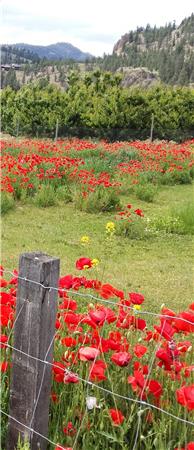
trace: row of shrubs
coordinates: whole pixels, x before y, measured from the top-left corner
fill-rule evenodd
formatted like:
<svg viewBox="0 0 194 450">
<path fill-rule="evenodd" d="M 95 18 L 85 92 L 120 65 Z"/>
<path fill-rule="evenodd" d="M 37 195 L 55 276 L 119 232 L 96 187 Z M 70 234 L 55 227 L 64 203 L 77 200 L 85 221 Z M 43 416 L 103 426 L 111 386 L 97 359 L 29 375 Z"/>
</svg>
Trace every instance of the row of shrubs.
<svg viewBox="0 0 194 450">
<path fill-rule="evenodd" d="M 24 202 L 30 202 L 39 207 L 44 208 L 54 206 L 61 202 L 64 204 L 73 202 L 77 210 L 78 209 L 89 213 L 110 212 L 117 210 L 121 207 L 119 194 L 133 192 L 138 199 L 147 202 L 153 202 L 155 199 L 158 191 L 158 187 L 150 183 L 141 183 L 137 185 L 129 186 L 125 189 L 117 190 L 113 187 L 105 188 L 102 186 L 97 187 L 94 192 L 82 192 L 77 186 L 61 185 L 58 187 L 45 183 L 38 188 L 33 190 L 16 190 L 13 195 L 2 192 L 1 199 L 1 213 L 4 214 L 15 206 L 15 200 L 20 200 Z"/>
</svg>

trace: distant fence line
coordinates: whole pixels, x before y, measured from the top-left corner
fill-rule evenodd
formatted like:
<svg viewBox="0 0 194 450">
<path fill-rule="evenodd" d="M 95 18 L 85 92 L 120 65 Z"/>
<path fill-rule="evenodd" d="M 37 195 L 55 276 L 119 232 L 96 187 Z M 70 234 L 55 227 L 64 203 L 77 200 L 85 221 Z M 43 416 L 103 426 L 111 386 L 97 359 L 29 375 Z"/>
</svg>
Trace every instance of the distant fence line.
<svg viewBox="0 0 194 450">
<path fill-rule="evenodd" d="M 44 138 L 59 139 L 71 137 L 77 137 L 81 139 L 86 138 L 101 139 L 105 139 L 111 142 L 116 141 L 122 141 L 145 140 L 149 139 L 152 140 L 171 140 L 177 142 L 182 142 L 194 138 L 194 129 L 168 129 L 162 130 L 157 124 L 153 124 L 153 126 L 142 129 L 126 128 L 99 128 L 79 126 L 80 127 L 72 127 L 61 125 L 57 120 L 55 128 L 51 131 L 44 131 L 41 126 L 37 125 L 32 132 L 25 132 L 25 129 L 18 122 L 15 129 L 9 133 L 17 137 L 25 134 L 31 137 Z"/>
</svg>

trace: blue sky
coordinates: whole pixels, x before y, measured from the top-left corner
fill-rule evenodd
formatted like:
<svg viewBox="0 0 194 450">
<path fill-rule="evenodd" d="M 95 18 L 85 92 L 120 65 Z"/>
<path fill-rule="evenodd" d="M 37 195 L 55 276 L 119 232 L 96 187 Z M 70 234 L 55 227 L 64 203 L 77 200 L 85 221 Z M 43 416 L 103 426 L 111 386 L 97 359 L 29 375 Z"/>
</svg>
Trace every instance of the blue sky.
<svg viewBox="0 0 194 450">
<path fill-rule="evenodd" d="M 103 55 L 103 53 L 112 53 L 113 46 L 120 37 L 131 29 L 136 29 L 137 26 L 146 26 L 147 22 L 153 25 L 163 25 L 168 22 L 175 20 L 178 25 L 184 17 L 185 18 L 194 12 L 193 0 L 187 0 L 180 2 L 173 0 L 165 0 L 161 1 L 153 0 L 72 0 L 0 0 L 1 4 L 1 43 L 8 43 L 25 42 L 25 43 L 45 45 L 58 42 L 69 42 L 84 51 L 87 51 L 94 55 Z"/>
</svg>

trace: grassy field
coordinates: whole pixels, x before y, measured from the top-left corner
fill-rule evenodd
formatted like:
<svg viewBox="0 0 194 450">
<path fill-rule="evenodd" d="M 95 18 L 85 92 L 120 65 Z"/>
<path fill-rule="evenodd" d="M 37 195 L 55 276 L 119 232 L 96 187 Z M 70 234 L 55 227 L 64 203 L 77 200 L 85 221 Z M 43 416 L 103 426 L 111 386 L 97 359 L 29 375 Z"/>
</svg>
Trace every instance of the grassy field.
<svg viewBox="0 0 194 450">
<path fill-rule="evenodd" d="M 44 141 L 3 142 L 2 157 L 2 237 L 1 246 L 3 267 L 11 271 L 18 268 L 19 254 L 26 252 L 41 251 L 61 259 L 60 276 L 73 275 L 60 281 L 60 287 L 72 287 L 66 292 L 59 291 L 52 373 L 52 391 L 49 415 L 49 438 L 53 443 L 48 449 L 105 450 L 174 450 L 191 448 L 194 402 L 193 339 L 194 325 L 193 282 L 194 194 L 193 187 L 194 171 L 191 142 L 182 144 L 134 142 L 132 148 L 130 143 L 95 143 L 76 140 L 55 143 Z M 5 343 L 13 334 L 16 292 L 9 275 L 5 270 L 2 286 L 2 374 L 2 410 L 8 412 L 12 355 Z M 7 420 L 5 415 L 2 427 L 2 448 L 6 448 Z M 179 317 L 164 319 L 165 310 L 162 305 L 174 310 Z M 85 400 L 91 396 L 97 402 L 95 407 L 89 408 Z M 89 237 L 89 244 L 80 242 L 84 235 Z M 30 448 L 20 445 L 17 450 L 24 450 Z M 26 316 L 20 316 L 21 326 Z M 103 283 L 95 283 L 90 280 L 98 280 Z M 82 257 L 90 258 L 83 263 Z M 140 405 L 144 399 L 149 403 Z M 96 298 L 91 300 L 91 292 Z M 95 265 L 95 258 L 100 263 Z M 87 271 L 84 264 L 90 267 Z"/>
<path fill-rule="evenodd" d="M 91 269 L 86 275 L 111 283 L 116 287 L 127 291 L 140 291 L 145 295 L 147 308 L 157 312 L 163 303 L 177 311 L 185 308 L 192 302 L 193 286 L 193 238 L 188 235 L 184 236 L 173 234 L 160 234 L 147 240 L 133 240 L 122 237 L 114 236 L 110 248 L 106 244 L 105 226 L 108 221 L 114 221 L 114 215 L 109 213 L 91 214 L 75 210 L 73 204 L 65 205 L 61 203 L 49 208 L 38 208 L 32 204 L 24 204 L 18 202 L 16 208 L 4 216 L 2 220 L 2 264 L 6 267 L 12 269 L 17 268 L 19 255 L 23 252 L 40 250 L 54 256 L 60 257 L 61 263 L 61 276 L 69 273 L 81 275 L 75 268 L 75 260 L 82 256 L 100 259 L 98 267 Z M 138 200 L 133 194 L 120 197 L 124 206 L 130 202 L 134 207 L 143 209 L 145 217 L 161 217 L 177 206 L 184 205 L 186 201 L 193 199 L 193 185 L 180 185 L 161 188 L 154 203 L 148 203 Z M 84 235 L 89 235 L 91 242 L 87 248 L 83 248 L 80 239 Z"/>
</svg>

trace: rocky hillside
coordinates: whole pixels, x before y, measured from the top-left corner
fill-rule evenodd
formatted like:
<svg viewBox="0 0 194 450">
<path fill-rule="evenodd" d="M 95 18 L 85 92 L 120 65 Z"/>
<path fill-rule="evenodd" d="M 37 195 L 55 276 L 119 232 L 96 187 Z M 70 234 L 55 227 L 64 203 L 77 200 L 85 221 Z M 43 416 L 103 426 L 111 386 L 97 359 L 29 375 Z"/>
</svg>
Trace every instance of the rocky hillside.
<svg viewBox="0 0 194 450">
<path fill-rule="evenodd" d="M 126 88 L 134 86 L 139 87 L 148 88 L 146 87 L 151 87 L 161 82 L 160 78 L 157 72 L 155 70 L 154 72 L 150 71 L 146 68 L 145 68 L 122 67 L 117 70 L 117 72 L 122 74 L 123 76 L 121 83 L 122 86 Z"/>
<path fill-rule="evenodd" d="M 104 58 L 103 65 L 106 70 L 114 70 L 121 66 L 146 67 L 150 70 L 157 70 L 162 81 L 172 84 L 178 84 L 182 85 L 187 84 L 194 83 L 194 13 L 188 18 L 184 19 L 179 26 L 171 23 L 163 27 L 158 28 L 147 25 L 146 28 L 141 27 L 134 31 L 124 34 L 115 45 L 113 50 L 113 54 Z"/>
</svg>

